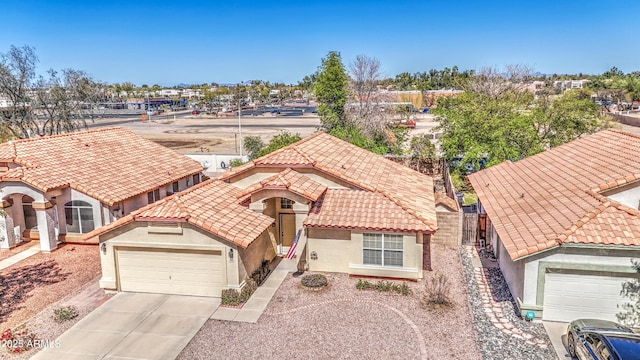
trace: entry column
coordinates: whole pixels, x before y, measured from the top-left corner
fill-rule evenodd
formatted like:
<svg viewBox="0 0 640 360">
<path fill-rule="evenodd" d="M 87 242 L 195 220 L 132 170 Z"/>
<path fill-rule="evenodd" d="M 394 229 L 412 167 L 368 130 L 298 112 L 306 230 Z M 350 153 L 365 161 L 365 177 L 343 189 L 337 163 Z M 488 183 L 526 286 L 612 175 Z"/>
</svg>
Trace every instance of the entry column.
<svg viewBox="0 0 640 360">
<path fill-rule="evenodd" d="M 40 241 L 41 251 L 45 252 L 49 252 L 56 249 L 58 241 L 55 231 L 55 214 L 54 205 L 48 201 L 46 202 L 33 202 L 32 206 L 36 212 L 36 216 Z"/>
</svg>

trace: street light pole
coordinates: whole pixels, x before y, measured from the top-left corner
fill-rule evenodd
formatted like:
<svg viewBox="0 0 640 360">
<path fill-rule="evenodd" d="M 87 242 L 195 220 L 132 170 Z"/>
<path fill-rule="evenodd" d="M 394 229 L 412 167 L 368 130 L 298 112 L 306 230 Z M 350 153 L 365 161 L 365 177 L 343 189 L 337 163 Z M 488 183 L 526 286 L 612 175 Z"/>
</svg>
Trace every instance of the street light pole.
<svg viewBox="0 0 640 360">
<path fill-rule="evenodd" d="M 238 121 L 240 142 L 240 156 L 242 159 L 243 153 L 243 140 L 242 136 L 241 119 L 241 107 L 240 92 L 240 88 L 238 85 Z"/>
</svg>

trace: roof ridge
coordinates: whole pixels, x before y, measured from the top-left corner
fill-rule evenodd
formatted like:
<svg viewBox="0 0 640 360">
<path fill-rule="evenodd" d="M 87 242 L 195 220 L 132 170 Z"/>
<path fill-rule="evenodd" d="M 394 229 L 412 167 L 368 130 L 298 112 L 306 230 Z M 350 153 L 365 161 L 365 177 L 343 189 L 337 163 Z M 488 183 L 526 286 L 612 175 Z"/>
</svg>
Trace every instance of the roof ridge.
<svg viewBox="0 0 640 360">
<path fill-rule="evenodd" d="M 603 130 L 603 132 L 607 132 L 608 131 L 617 133 L 631 137 L 635 138 L 640 139 L 640 134 L 636 134 L 628 132 L 623 130 L 610 128 L 611 129 L 607 129 Z"/>
<path fill-rule="evenodd" d="M 313 165 L 315 165 L 316 161 L 315 161 L 308 156 L 301 150 L 296 146 L 299 143 L 293 143 L 295 144 L 291 144 L 294 151 L 295 151 Z"/>
</svg>

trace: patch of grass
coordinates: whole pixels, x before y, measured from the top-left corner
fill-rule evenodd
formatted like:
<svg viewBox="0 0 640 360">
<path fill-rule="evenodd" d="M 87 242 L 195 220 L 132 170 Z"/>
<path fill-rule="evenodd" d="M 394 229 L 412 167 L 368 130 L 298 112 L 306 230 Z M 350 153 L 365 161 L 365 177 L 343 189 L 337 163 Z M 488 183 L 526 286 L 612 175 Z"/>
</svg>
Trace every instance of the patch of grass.
<svg viewBox="0 0 640 360">
<path fill-rule="evenodd" d="M 375 283 L 372 283 L 366 280 L 360 279 L 356 285 L 357 290 L 376 290 L 382 292 L 395 292 L 401 294 L 405 296 L 411 294 L 411 290 L 405 281 L 401 284 L 397 284 L 389 281 L 381 280 Z"/>
<path fill-rule="evenodd" d="M 464 205 L 462 206 L 466 206 L 477 203 L 478 201 L 478 195 L 472 192 L 465 192 L 464 195 L 462 204 Z"/>
</svg>

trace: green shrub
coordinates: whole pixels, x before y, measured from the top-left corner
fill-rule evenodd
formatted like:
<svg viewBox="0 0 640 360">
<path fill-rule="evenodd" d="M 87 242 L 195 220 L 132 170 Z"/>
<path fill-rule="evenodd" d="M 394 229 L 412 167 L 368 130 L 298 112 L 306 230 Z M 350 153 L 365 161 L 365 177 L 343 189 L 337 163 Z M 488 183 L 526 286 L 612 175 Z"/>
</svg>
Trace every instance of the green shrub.
<svg viewBox="0 0 640 360">
<path fill-rule="evenodd" d="M 244 161 L 242 159 L 238 158 L 231 160 L 230 165 L 232 167 L 236 167 L 244 164 Z"/>
<path fill-rule="evenodd" d="M 356 285 L 357 290 L 370 290 L 372 289 L 383 292 L 395 292 L 406 296 L 411 294 L 411 290 L 405 281 L 401 284 L 396 284 L 389 281 L 381 280 L 375 283 L 375 284 L 363 279 L 359 279 L 358 283 Z"/>
<path fill-rule="evenodd" d="M 367 290 L 372 288 L 372 284 L 368 281 L 367 280 L 359 279 L 358 283 L 356 284 L 356 288 L 359 290 Z"/>
<path fill-rule="evenodd" d="M 222 289 L 221 300 L 221 304 L 224 305 L 237 306 L 241 304 L 240 297 L 240 293 L 235 289 L 224 289 L 223 291 Z"/>
<path fill-rule="evenodd" d="M 67 306 L 66 307 L 62 307 L 55 309 L 54 308 L 54 313 L 53 318 L 57 323 L 61 323 L 75 318 L 78 316 L 78 312 L 75 306 Z"/>
<path fill-rule="evenodd" d="M 306 275 L 301 278 L 301 282 L 303 286 L 311 288 L 320 288 L 325 286 L 328 284 L 328 280 L 325 275 L 319 274 L 309 274 L 311 275 Z"/>
<path fill-rule="evenodd" d="M 253 293 L 257 290 L 258 286 L 256 282 L 252 279 L 250 278 L 245 280 L 245 285 L 242 289 L 240 293 L 240 302 L 243 303 L 247 301 Z"/>
</svg>

